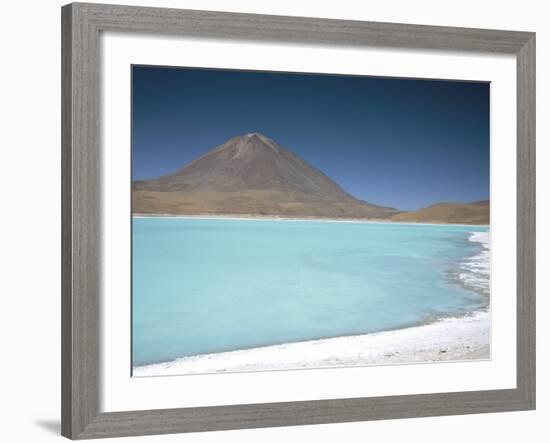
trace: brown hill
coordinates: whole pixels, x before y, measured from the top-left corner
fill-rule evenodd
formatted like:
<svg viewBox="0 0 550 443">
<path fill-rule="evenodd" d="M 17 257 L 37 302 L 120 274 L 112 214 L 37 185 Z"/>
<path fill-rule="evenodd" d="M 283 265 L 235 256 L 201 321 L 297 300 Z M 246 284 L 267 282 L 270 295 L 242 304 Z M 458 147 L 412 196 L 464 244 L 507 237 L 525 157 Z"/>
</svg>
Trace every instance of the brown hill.
<svg viewBox="0 0 550 443">
<path fill-rule="evenodd" d="M 404 222 L 444 223 L 469 224 L 489 224 L 490 214 L 490 208 L 489 201 L 485 200 L 466 204 L 456 203 L 440 203 L 414 211 L 404 212 L 391 216 L 391 220 L 395 221 Z"/>
<path fill-rule="evenodd" d="M 356 199 L 323 173 L 274 141 L 257 132 L 242 136 L 238 136 L 211 150 L 179 171 L 155 179 L 134 181 L 133 186 L 132 201 L 134 213 L 167 214 L 232 214 L 345 218 L 386 218 L 397 213 L 396 209 L 376 205 Z"/>
</svg>

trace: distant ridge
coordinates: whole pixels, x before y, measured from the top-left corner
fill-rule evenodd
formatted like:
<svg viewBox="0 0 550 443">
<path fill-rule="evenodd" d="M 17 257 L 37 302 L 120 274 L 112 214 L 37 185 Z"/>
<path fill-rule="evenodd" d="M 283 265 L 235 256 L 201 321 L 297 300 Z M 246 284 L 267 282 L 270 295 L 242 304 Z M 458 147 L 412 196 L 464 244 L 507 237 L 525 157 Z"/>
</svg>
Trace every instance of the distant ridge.
<svg viewBox="0 0 550 443">
<path fill-rule="evenodd" d="M 134 181 L 132 199 L 134 213 L 150 214 L 211 215 L 233 214 L 293 217 L 360 218 L 387 218 L 398 212 L 395 208 L 375 205 L 355 198 L 329 177 L 287 149 L 260 133 L 250 133 L 242 136 L 237 136 L 214 148 L 176 172 L 155 179 Z"/>
<path fill-rule="evenodd" d="M 470 203 L 473 205 L 484 206 L 488 206 L 490 205 L 490 201 L 488 200 L 479 200 L 481 201 L 477 201 Z"/>
<path fill-rule="evenodd" d="M 489 224 L 490 218 L 490 205 L 488 200 L 483 200 L 470 203 L 439 203 L 415 211 L 403 212 L 390 216 L 393 221 L 407 222 L 445 223 L 468 224 Z"/>
</svg>

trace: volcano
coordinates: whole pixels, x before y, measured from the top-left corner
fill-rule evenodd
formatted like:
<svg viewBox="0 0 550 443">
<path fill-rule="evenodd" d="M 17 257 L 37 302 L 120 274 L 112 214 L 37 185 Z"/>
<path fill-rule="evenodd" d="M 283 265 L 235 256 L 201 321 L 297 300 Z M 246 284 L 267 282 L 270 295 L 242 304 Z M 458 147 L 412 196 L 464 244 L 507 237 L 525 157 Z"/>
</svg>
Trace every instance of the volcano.
<svg viewBox="0 0 550 443">
<path fill-rule="evenodd" d="M 387 218 L 397 213 L 396 209 L 365 202 L 354 197 L 328 176 L 273 140 L 259 133 L 251 133 L 241 136 L 237 136 L 214 148 L 176 172 L 153 179 L 134 181 L 132 196 L 133 214 L 215 215 L 253 215 L 293 217 L 346 218 Z"/>
</svg>

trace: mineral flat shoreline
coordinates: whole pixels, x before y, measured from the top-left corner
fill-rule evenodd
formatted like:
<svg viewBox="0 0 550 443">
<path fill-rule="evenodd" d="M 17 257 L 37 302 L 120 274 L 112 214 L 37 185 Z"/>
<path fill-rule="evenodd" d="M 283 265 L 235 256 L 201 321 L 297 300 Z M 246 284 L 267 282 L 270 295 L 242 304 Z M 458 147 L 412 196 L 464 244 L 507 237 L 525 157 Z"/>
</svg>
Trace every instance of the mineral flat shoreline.
<svg viewBox="0 0 550 443">
<path fill-rule="evenodd" d="M 402 225 L 421 225 L 432 226 L 436 225 L 476 227 L 483 228 L 489 228 L 490 224 L 471 224 L 459 223 L 433 222 L 396 221 L 390 219 L 360 218 L 298 217 L 294 218 L 281 216 L 265 215 L 231 214 L 216 215 L 212 214 L 196 215 L 171 214 L 132 213 L 132 217 L 141 218 L 193 219 L 202 220 L 232 220 L 255 221 L 299 221 L 310 222 L 314 221 L 323 222 L 365 223 L 379 224 L 384 223 Z"/>
<path fill-rule="evenodd" d="M 461 317 L 446 318 L 429 324 L 400 329 L 367 334 L 289 343 L 285 344 L 179 358 L 171 361 L 133 367 L 133 376 L 157 376 L 273 370 L 304 369 L 359 366 L 371 366 L 393 364 L 417 364 L 421 363 L 484 360 L 490 359 L 491 315 L 489 309 Z"/>
</svg>

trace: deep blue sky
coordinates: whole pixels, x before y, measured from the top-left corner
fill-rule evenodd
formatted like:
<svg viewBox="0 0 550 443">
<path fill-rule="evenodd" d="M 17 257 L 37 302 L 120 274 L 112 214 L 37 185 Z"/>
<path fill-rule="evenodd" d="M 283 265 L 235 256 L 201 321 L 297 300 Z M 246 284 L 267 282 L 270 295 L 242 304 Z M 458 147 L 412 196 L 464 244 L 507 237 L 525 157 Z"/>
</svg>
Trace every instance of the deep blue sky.
<svg viewBox="0 0 550 443">
<path fill-rule="evenodd" d="M 133 103 L 132 142 L 134 179 L 151 178 L 175 171 L 212 148 L 234 136 L 252 132 L 261 132 L 297 154 L 335 180 L 354 196 L 373 203 L 404 209 L 414 209 L 443 201 L 466 202 L 489 198 L 489 83 L 255 72 L 133 66 Z"/>
</svg>

